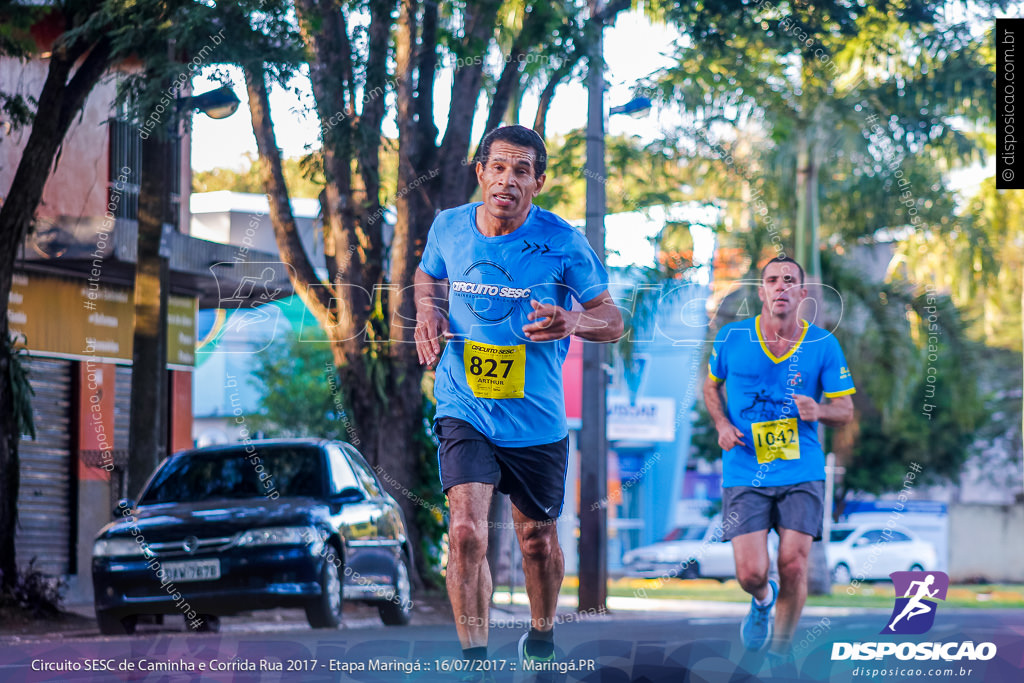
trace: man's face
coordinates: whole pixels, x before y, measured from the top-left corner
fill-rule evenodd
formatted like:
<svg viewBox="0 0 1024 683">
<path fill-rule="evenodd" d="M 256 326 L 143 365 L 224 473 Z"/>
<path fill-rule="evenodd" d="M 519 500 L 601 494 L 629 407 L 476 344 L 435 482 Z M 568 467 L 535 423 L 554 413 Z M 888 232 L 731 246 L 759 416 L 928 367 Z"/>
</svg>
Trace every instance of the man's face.
<svg viewBox="0 0 1024 683">
<path fill-rule="evenodd" d="M 536 151 L 529 147 L 523 147 L 503 141 L 495 141 L 491 146 L 486 165 L 478 162 L 476 168 L 476 174 L 481 188 L 484 207 L 489 214 L 502 221 L 525 219 L 530 209 L 533 198 L 538 195 L 544 184 L 546 176 L 535 177 Z"/>
<path fill-rule="evenodd" d="M 770 263 L 764 271 L 762 283 L 759 289 L 759 298 L 771 313 L 775 315 L 785 315 L 797 311 L 800 305 L 807 296 L 807 291 L 800 280 L 800 271 L 794 263 Z"/>
</svg>

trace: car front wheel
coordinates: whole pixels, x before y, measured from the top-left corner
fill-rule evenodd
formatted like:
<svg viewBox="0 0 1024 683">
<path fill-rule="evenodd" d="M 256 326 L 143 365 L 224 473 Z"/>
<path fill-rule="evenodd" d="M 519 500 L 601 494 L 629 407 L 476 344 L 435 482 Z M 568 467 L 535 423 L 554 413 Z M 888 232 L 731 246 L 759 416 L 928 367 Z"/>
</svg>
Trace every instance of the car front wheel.
<svg viewBox="0 0 1024 683">
<path fill-rule="evenodd" d="M 844 563 L 838 563 L 832 572 L 833 583 L 846 585 L 851 583 L 852 577 L 849 567 Z"/>
<path fill-rule="evenodd" d="M 117 615 L 104 611 L 97 611 L 96 616 L 100 632 L 104 635 L 130 635 L 135 633 L 138 620 L 138 615 L 129 615 L 123 616 Z"/>
<path fill-rule="evenodd" d="M 343 586 L 339 568 L 335 563 L 324 560 L 320 581 L 320 595 L 306 607 L 307 620 L 312 628 L 337 628 L 342 623 L 342 608 Z"/>
<path fill-rule="evenodd" d="M 699 563 L 695 560 L 691 560 L 677 573 L 677 577 L 684 580 L 696 579 L 700 578 L 700 568 Z"/>
<path fill-rule="evenodd" d="M 400 557 L 395 569 L 395 591 L 392 599 L 378 605 L 379 614 L 383 623 L 388 626 L 406 625 L 410 622 L 412 613 L 412 587 L 405 553 L 403 552 Z"/>
</svg>

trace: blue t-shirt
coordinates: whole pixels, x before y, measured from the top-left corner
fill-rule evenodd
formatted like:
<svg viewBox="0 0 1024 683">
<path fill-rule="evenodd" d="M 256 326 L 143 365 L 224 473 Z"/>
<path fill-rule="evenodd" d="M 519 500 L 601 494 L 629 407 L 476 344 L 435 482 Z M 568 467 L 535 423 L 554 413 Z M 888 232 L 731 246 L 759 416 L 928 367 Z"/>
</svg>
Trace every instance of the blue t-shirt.
<svg viewBox="0 0 1024 683">
<path fill-rule="evenodd" d="M 498 445 L 517 447 L 553 443 L 567 436 L 561 366 L 568 351 L 569 339 L 532 343 L 521 331 L 532 311 L 531 300 L 571 309 L 573 299 L 587 303 L 609 287 L 606 271 L 582 234 L 556 215 L 534 205 L 524 223 L 510 234 L 493 237 L 484 236 L 476 226 L 477 202 L 440 212 L 430 230 L 419 268 L 435 279 L 449 279 L 449 329 L 456 336 L 447 343 L 437 368 L 434 390 L 438 405 L 436 417 L 448 416 L 465 420 Z"/>
<path fill-rule="evenodd" d="M 853 381 L 838 341 L 827 331 L 803 321 L 803 331 L 795 347 L 781 358 L 775 358 L 763 340 L 757 317 L 725 325 L 715 338 L 709 365 L 711 378 L 725 383 L 728 419 L 743 433 L 744 445 L 738 445 L 723 454 L 723 487 L 742 486 L 780 486 L 824 479 L 824 455 L 817 436 L 817 422 L 801 421 L 793 394 L 807 395 L 820 402 L 822 395 L 833 398 L 856 393 Z"/>
</svg>

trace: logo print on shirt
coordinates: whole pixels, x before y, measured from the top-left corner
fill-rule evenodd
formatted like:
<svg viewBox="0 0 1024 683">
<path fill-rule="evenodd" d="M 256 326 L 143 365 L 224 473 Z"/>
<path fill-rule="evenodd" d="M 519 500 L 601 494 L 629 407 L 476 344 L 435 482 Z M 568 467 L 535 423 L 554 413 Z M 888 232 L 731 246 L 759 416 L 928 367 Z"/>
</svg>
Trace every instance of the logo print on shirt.
<svg viewBox="0 0 1024 683">
<path fill-rule="evenodd" d="M 746 395 L 751 397 L 751 403 L 745 408 L 741 410 L 740 415 L 742 419 L 753 422 L 768 421 L 776 419 L 781 413 L 785 401 L 775 399 L 770 396 L 767 390 L 761 390 L 755 393 L 746 391 Z"/>
<path fill-rule="evenodd" d="M 523 241 L 525 245 L 521 251 L 521 253 L 539 254 L 543 255 L 549 253 L 551 250 L 547 244 L 532 243 L 524 239 Z"/>
<path fill-rule="evenodd" d="M 475 317 L 487 323 L 499 323 L 510 317 L 514 311 L 516 302 L 530 298 L 532 291 L 528 288 L 523 289 L 495 283 L 512 283 L 513 279 L 505 269 L 493 262 L 481 260 L 470 265 L 463 274 L 464 280 L 452 280 L 450 292 L 466 299 L 466 304 Z"/>
</svg>

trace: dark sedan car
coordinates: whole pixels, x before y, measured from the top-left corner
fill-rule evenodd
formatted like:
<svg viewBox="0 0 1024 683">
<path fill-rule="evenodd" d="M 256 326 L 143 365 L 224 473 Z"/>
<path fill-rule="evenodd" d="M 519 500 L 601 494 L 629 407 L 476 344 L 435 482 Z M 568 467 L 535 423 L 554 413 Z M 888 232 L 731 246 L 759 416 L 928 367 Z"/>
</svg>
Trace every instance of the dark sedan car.
<svg viewBox="0 0 1024 683">
<path fill-rule="evenodd" d="M 103 634 L 133 633 L 140 614 L 181 614 L 192 628 L 206 630 L 221 616 L 257 609 L 303 607 L 313 628 L 332 628 L 340 625 L 343 598 L 376 604 L 385 625 L 407 624 L 411 614 L 411 550 L 399 505 L 384 490 L 363 458 L 349 443 L 294 439 L 257 441 L 185 451 L 165 459 L 148 481 L 138 502 L 121 501 L 114 520 L 100 531 L 94 544 L 92 569 L 97 620 Z"/>
</svg>

